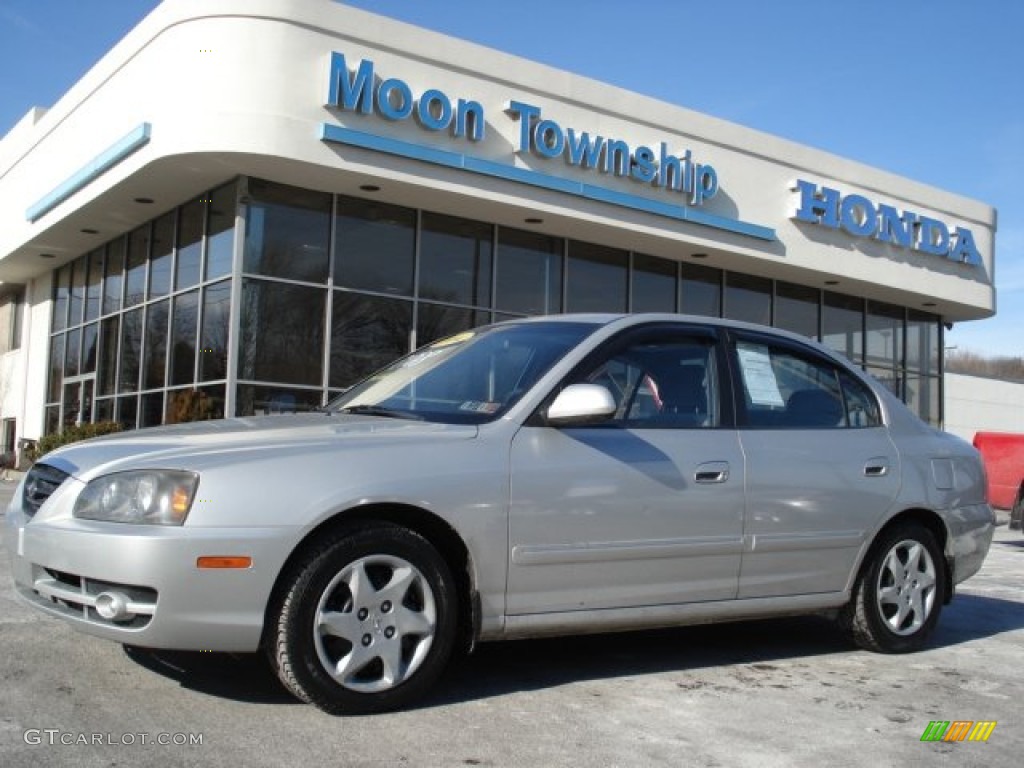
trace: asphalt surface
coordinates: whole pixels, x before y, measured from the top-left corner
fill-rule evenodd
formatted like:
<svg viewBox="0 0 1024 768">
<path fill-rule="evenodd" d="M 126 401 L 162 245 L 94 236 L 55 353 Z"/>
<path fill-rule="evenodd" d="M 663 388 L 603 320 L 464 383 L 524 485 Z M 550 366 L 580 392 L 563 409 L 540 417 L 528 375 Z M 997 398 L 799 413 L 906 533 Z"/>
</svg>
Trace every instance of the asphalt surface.
<svg viewBox="0 0 1024 768">
<path fill-rule="evenodd" d="M 368 717 L 332 718 L 289 697 L 258 657 L 221 654 L 129 652 L 118 645 L 78 633 L 15 602 L 5 550 L 0 556 L 0 766 L 330 766 L 737 766 L 753 768 L 843 766 L 1020 766 L 1024 739 L 1024 535 L 1003 526 L 981 573 L 965 584 L 943 614 L 929 649 L 909 656 L 883 656 L 857 650 L 827 620 L 811 617 L 594 637 L 489 644 L 455 665 L 434 696 L 412 711 Z M 921 737 L 931 720 L 997 721 L 987 743 L 922 743 Z M 0 488 L 4 509 L 12 487 Z"/>
</svg>

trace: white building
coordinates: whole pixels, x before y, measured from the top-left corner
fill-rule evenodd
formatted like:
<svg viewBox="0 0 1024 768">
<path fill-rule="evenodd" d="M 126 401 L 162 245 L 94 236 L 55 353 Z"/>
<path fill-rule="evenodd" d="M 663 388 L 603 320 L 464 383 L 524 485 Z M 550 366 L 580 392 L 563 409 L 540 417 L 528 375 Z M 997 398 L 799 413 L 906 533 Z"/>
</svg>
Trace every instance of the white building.
<svg viewBox="0 0 1024 768">
<path fill-rule="evenodd" d="M 942 326 L 992 315 L 995 210 L 984 204 L 719 119 L 325 0 L 167 0 L 117 45 L 49 110 L 33 109 L 0 143 L 0 308 L 7 318 L 0 391 L 6 438 L 39 436 L 76 421 L 115 419 L 133 427 L 214 415 L 238 415 L 315 406 L 377 365 L 430 340 L 491 320 L 541 312 L 675 310 L 753 320 L 819 337 L 886 381 L 928 421 L 942 423 Z"/>
</svg>

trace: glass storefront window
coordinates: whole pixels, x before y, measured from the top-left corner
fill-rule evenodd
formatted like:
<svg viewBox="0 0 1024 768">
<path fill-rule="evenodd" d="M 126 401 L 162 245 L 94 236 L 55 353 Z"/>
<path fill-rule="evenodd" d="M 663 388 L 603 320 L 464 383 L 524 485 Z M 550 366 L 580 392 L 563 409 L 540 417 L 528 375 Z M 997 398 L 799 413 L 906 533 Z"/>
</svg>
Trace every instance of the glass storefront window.
<svg viewBox="0 0 1024 768">
<path fill-rule="evenodd" d="M 144 350 L 144 362 L 143 389 L 151 389 L 165 386 L 166 380 L 166 365 L 170 302 L 168 299 L 147 305 L 146 311 L 146 328 Z"/>
<path fill-rule="evenodd" d="M 104 249 L 100 248 L 92 252 L 89 256 L 86 276 L 85 299 L 85 322 L 96 320 L 100 315 L 101 292 L 104 263 Z"/>
<path fill-rule="evenodd" d="M 863 360 L 863 344 L 864 300 L 846 295 L 829 292 L 824 292 L 822 324 L 823 328 L 823 343 L 845 356 L 854 363 L 861 364 Z"/>
<path fill-rule="evenodd" d="M 54 332 L 67 328 L 67 317 L 70 292 L 71 264 L 59 268 L 55 274 L 52 328 Z"/>
<path fill-rule="evenodd" d="M 141 396 L 139 415 L 139 427 L 142 428 L 156 426 L 163 424 L 164 408 L 164 392 L 159 392 L 146 393 Z"/>
<path fill-rule="evenodd" d="M 797 333 L 812 339 L 817 339 L 819 335 L 819 322 L 820 290 L 810 287 L 783 282 L 777 282 L 776 287 L 774 314 L 774 327 Z"/>
<path fill-rule="evenodd" d="M 51 338 L 48 387 L 47 402 L 54 403 L 59 402 L 63 380 L 63 364 L 65 352 L 65 334 L 59 334 Z"/>
<path fill-rule="evenodd" d="M 677 263 L 669 260 L 643 254 L 635 254 L 633 260 L 630 309 L 633 312 L 675 312 L 677 291 Z"/>
<path fill-rule="evenodd" d="M 679 307 L 681 313 L 713 317 L 721 317 L 722 271 L 718 269 L 694 264 L 680 264 L 680 298 Z"/>
<path fill-rule="evenodd" d="M 906 378 L 906 385 L 905 402 L 921 418 L 933 426 L 939 426 L 941 416 L 941 378 L 937 376 L 923 376 L 916 374 L 908 374 Z"/>
<path fill-rule="evenodd" d="M 906 365 L 909 370 L 918 372 L 928 375 L 935 375 L 940 373 L 939 365 L 941 353 L 941 331 L 938 317 L 932 314 L 915 310 L 909 310 L 907 318 L 907 344 Z"/>
<path fill-rule="evenodd" d="M 172 389 L 168 391 L 165 406 L 164 423 L 169 424 L 181 423 L 222 418 L 224 410 L 224 385 L 215 385 L 210 387 Z"/>
<path fill-rule="evenodd" d="M 80 373 L 84 374 L 95 372 L 97 359 L 98 323 L 92 323 L 82 328 L 82 339 L 81 368 Z"/>
<path fill-rule="evenodd" d="M 130 396 L 117 398 L 115 419 L 121 424 L 124 429 L 134 429 L 137 427 L 138 409 L 138 395 L 132 395 Z"/>
<path fill-rule="evenodd" d="M 422 216 L 418 297 L 435 301 L 474 306 L 489 306 L 491 297 L 492 254 L 493 226 L 480 222 L 425 212 Z"/>
<path fill-rule="evenodd" d="M 293 388 L 243 384 L 238 386 L 236 408 L 237 416 L 269 415 L 292 413 L 312 410 L 322 405 L 323 398 L 320 390 L 309 390 Z"/>
<path fill-rule="evenodd" d="M 127 243 L 126 271 L 124 303 L 127 308 L 141 303 L 145 297 L 145 288 L 147 280 L 147 269 L 149 253 L 150 235 L 151 225 L 147 223 L 135 230 L 128 236 Z"/>
<path fill-rule="evenodd" d="M 331 324 L 330 387 L 344 388 L 352 385 L 377 369 L 409 352 L 413 305 L 410 301 L 339 291 L 334 292 Z"/>
<path fill-rule="evenodd" d="M 415 210 L 393 205 L 355 198 L 340 196 L 337 203 L 337 215 L 335 220 L 334 283 L 336 287 L 406 296 L 411 296 L 413 292 L 416 220 Z"/>
<path fill-rule="evenodd" d="M 105 422 L 113 420 L 114 416 L 114 408 L 115 402 L 114 398 L 104 398 L 95 400 L 95 417 L 97 422 Z"/>
<path fill-rule="evenodd" d="M 208 211 L 207 249 L 205 267 L 205 279 L 211 280 L 230 274 L 232 265 L 234 245 L 234 232 L 236 213 L 236 184 L 233 182 L 214 191 L 210 196 Z"/>
<path fill-rule="evenodd" d="M 558 313 L 562 311 L 562 257 L 565 243 L 561 239 L 526 231 L 499 227 L 498 237 L 495 308 L 505 312 L 529 315 Z"/>
<path fill-rule="evenodd" d="M 228 340 L 230 332 L 230 282 L 223 281 L 203 288 L 203 308 L 199 360 L 199 381 L 207 381 L 227 378 L 227 360 Z"/>
<path fill-rule="evenodd" d="M 881 367 L 868 365 L 866 371 L 895 395 L 901 398 L 904 396 L 903 387 L 903 377 L 899 376 L 899 372 L 890 367 Z"/>
<path fill-rule="evenodd" d="M 253 179 L 248 182 L 249 202 L 247 206 L 243 269 L 246 273 L 312 282 L 325 282 L 327 278 L 331 201 L 329 194 Z"/>
<path fill-rule="evenodd" d="M 116 392 L 117 356 L 120 325 L 120 318 L 116 315 L 105 319 L 101 323 L 99 364 L 98 371 L 97 394 L 102 395 L 111 395 Z"/>
<path fill-rule="evenodd" d="M 78 376 L 79 370 L 81 347 L 81 328 L 76 328 L 65 333 L 65 353 L 64 376 L 67 377 Z"/>
<path fill-rule="evenodd" d="M 118 392 L 138 392 L 141 363 L 141 353 L 143 309 L 136 309 L 123 313 L 122 318 L 120 348 L 120 360 L 118 378 Z"/>
<path fill-rule="evenodd" d="M 122 305 L 122 297 L 124 262 L 125 238 L 118 238 L 107 245 L 106 251 L 105 278 L 102 305 L 102 314 L 106 315 L 120 310 Z"/>
<path fill-rule="evenodd" d="M 765 278 L 729 272 L 726 277 L 724 316 L 731 319 L 766 325 L 771 325 L 772 299 L 772 280 Z"/>
<path fill-rule="evenodd" d="M 60 423 L 60 407 L 58 405 L 44 408 L 44 424 L 45 434 L 50 434 L 59 431 Z"/>
<path fill-rule="evenodd" d="M 866 334 L 865 338 L 866 354 L 866 364 L 869 368 L 888 369 L 891 377 L 898 377 L 898 370 L 903 367 L 904 308 L 896 306 L 868 301 L 865 319 Z"/>
<path fill-rule="evenodd" d="M 87 259 L 81 258 L 71 264 L 72 272 L 70 294 L 68 326 L 71 327 L 82 323 L 85 294 L 87 263 Z"/>
<path fill-rule="evenodd" d="M 56 427 L 66 418 L 113 417 L 130 427 L 222 415 L 229 399 L 237 414 L 298 410 L 315 405 L 415 347 L 495 320 L 562 311 L 675 311 L 769 323 L 814 339 L 821 332 L 825 342 L 876 376 L 933 424 L 940 420 L 942 319 L 936 315 L 804 286 L 575 241 L 468 219 L 249 179 L 229 182 L 84 255 L 54 272 L 50 362 L 46 394 Z M 228 277 L 232 271 L 236 217 L 246 218 L 243 269 L 249 274 L 238 287 Z M 231 316 L 239 317 L 237 371 L 228 361 Z M 96 372 L 96 378 L 67 383 L 66 378 Z M 247 202 L 240 208 L 236 194 L 244 185 Z M 241 306 L 232 311 L 232 295 L 241 295 Z"/>
<path fill-rule="evenodd" d="M 627 272 L 629 256 L 627 252 L 599 245 L 570 240 L 568 251 L 566 312 L 625 312 L 627 308 Z"/>
<path fill-rule="evenodd" d="M 195 290 L 174 297 L 171 337 L 170 367 L 168 383 L 171 386 L 193 383 L 195 373 L 197 324 L 199 301 L 199 292 Z"/>
<path fill-rule="evenodd" d="M 238 375 L 239 379 L 312 385 L 320 385 L 322 382 L 326 289 L 247 278 L 243 280 Z"/>
<path fill-rule="evenodd" d="M 174 210 L 154 220 L 152 234 L 152 245 L 150 261 L 149 287 L 148 298 L 152 299 L 163 297 L 170 292 L 171 286 L 175 223 L 176 216 Z"/>
<path fill-rule="evenodd" d="M 179 212 L 174 287 L 178 290 L 196 285 L 200 279 L 202 239 L 206 206 L 204 198 L 192 201 L 180 208 Z"/>
</svg>

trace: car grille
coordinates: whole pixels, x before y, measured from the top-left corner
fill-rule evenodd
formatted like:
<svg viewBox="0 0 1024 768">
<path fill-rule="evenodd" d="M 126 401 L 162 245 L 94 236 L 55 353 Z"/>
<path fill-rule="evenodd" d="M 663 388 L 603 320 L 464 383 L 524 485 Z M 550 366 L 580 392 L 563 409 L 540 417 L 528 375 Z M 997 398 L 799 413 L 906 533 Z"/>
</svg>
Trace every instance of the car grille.
<svg viewBox="0 0 1024 768">
<path fill-rule="evenodd" d="M 155 612 L 158 594 L 154 588 L 106 582 L 35 565 L 31 598 L 67 616 L 83 619 L 94 624 L 129 629 L 141 629 L 149 624 Z M 117 594 L 125 606 L 124 615 L 112 619 L 104 618 L 97 610 L 97 601 L 101 596 Z"/>
<path fill-rule="evenodd" d="M 42 505 L 70 475 L 65 472 L 47 464 L 36 463 L 30 468 L 25 479 L 22 504 L 23 511 L 31 518 Z"/>
</svg>

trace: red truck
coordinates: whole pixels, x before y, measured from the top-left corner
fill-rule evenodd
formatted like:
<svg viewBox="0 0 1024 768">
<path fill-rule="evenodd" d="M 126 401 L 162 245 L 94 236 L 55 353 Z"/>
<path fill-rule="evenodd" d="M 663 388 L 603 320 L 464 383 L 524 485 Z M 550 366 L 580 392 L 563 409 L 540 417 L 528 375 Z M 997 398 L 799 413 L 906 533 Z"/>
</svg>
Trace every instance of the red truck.
<svg viewBox="0 0 1024 768">
<path fill-rule="evenodd" d="M 973 443 L 982 455 L 988 477 L 988 492 L 990 504 L 997 509 L 1010 510 L 1010 529 L 1024 529 L 1024 456 L 1024 434 L 992 432 L 979 432 L 975 435 Z"/>
</svg>

